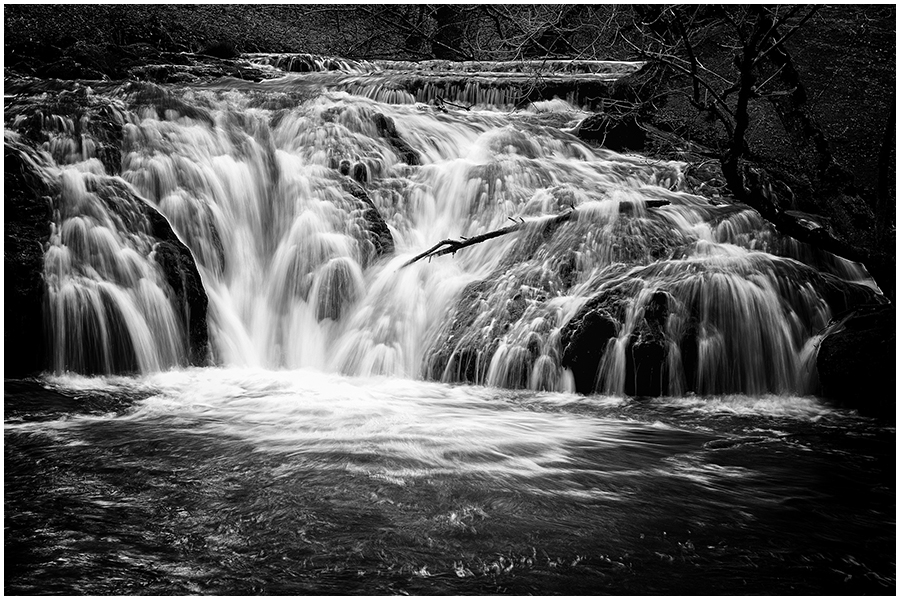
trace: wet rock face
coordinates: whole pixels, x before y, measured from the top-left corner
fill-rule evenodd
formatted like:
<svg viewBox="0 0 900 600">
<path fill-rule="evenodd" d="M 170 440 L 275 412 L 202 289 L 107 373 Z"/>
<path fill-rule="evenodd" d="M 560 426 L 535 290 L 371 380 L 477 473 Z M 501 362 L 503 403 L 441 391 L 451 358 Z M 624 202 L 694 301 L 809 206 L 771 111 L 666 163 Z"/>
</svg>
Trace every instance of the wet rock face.
<svg viewBox="0 0 900 600">
<path fill-rule="evenodd" d="M 421 161 L 417 152 L 404 140 L 400 136 L 396 129 L 396 125 L 392 119 L 380 113 L 375 113 L 374 118 L 374 122 L 379 136 L 383 138 L 391 145 L 402 161 L 411 166 L 421 165 Z"/>
<path fill-rule="evenodd" d="M 42 159 L 40 155 L 14 138 L 8 138 L 4 147 L 5 217 L 4 261 L 7 277 L 5 289 L 5 313 L 6 377 L 20 377 L 35 374 L 49 368 L 49 332 L 45 327 L 49 313 L 45 299 L 47 292 L 44 276 L 44 257 L 51 231 L 53 197 L 59 192 L 41 176 L 36 166 Z M 107 202 L 110 208 L 122 211 L 122 222 L 137 227 L 137 220 L 127 212 L 134 207 L 139 207 L 150 226 L 150 232 L 156 239 L 152 257 L 162 271 L 166 282 L 172 290 L 176 313 L 180 315 L 184 330 L 188 333 L 189 359 L 192 365 L 208 364 L 207 298 L 192 254 L 176 235 L 167 220 L 150 205 L 129 195 L 132 201 L 120 205 L 114 201 Z M 121 371 L 134 370 L 133 356 L 128 348 L 118 348 L 114 355 L 121 358 Z M 125 195 L 129 189 L 112 183 L 113 187 Z M 121 325 L 111 321 L 112 328 Z"/>
<path fill-rule="evenodd" d="M 628 301 L 628 292 L 622 288 L 601 293 L 593 298 L 566 324 L 561 333 L 562 357 L 562 366 L 572 371 L 577 392 L 584 394 L 595 393 L 598 388 L 598 377 L 604 357 L 611 348 L 612 342 L 621 334 Z M 639 322 L 625 342 L 625 378 L 624 393 L 633 396 L 659 396 L 668 393 L 668 344 L 666 340 L 666 325 L 670 308 L 670 296 L 665 291 L 655 291 L 647 302 Z"/>
<path fill-rule="evenodd" d="M 626 354 L 626 372 L 625 393 L 634 396 L 658 396 L 668 393 L 668 374 L 666 366 L 668 347 L 665 330 L 669 312 L 669 294 L 656 290 L 646 305 L 641 323 L 630 338 L 630 347 Z"/>
<path fill-rule="evenodd" d="M 491 332 L 492 343 L 488 344 L 482 339 L 468 337 L 467 333 L 471 330 L 479 315 L 484 309 L 484 303 L 491 287 L 491 281 L 478 281 L 470 284 L 464 288 L 456 305 L 452 318 L 445 327 L 435 345 L 436 349 L 430 355 L 425 367 L 425 376 L 430 379 L 457 382 L 478 383 L 483 381 L 491 355 L 496 349 L 499 335 L 492 335 L 499 332 Z"/>
<path fill-rule="evenodd" d="M 621 299 L 613 296 L 602 295 L 594 298 L 564 327 L 561 334 L 562 353 L 562 366 L 571 370 L 575 381 L 576 391 L 583 394 L 592 394 L 596 386 L 596 379 L 601 361 L 610 341 L 617 337 L 620 329 Z"/>
<path fill-rule="evenodd" d="M 363 211 L 362 215 L 367 225 L 366 233 L 369 240 L 374 246 L 376 259 L 394 252 L 394 241 L 388 225 L 362 186 L 353 179 L 346 178 L 341 181 L 343 189 L 347 192 L 358 202 L 359 208 Z M 346 175 L 350 171 L 348 162 L 347 173 L 341 172 Z"/>
<path fill-rule="evenodd" d="M 29 166 L 21 153 L 7 144 L 4 149 L 4 194 L 5 212 L 4 235 L 4 262 L 5 274 L 4 309 L 5 377 L 21 377 L 36 373 L 43 369 L 46 349 L 42 308 L 45 290 L 42 276 L 44 247 L 49 237 L 51 216 L 50 199 L 51 190 Z"/>
<path fill-rule="evenodd" d="M 856 310 L 835 332 L 825 336 L 820 345 L 816 362 L 822 395 L 857 409 L 863 414 L 892 419 L 896 417 L 896 399 L 895 395 L 896 375 L 896 318 L 893 304 Z"/>
<path fill-rule="evenodd" d="M 28 140 L 33 147 L 44 147 L 59 164 L 95 158 L 101 161 L 107 173 L 115 174 L 121 171 L 121 143 L 123 120 L 121 105 L 79 84 L 60 83 L 56 85 L 41 85 L 37 89 L 21 88 L 13 85 L 13 91 L 22 93 L 7 103 L 5 118 L 8 126 Z"/>
<path fill-rule="evenodd" d="M 162 270 L 169 285 L 174 293 L 177 307 L 188 335 L 190 363 L 194 365 L 208 365 L 210 353 L 207 322 L 208 299 L 193 256 L 185 244 L 180 241 L 169 223 L 156 209 L 147 204 L 147 215 L 152 227 L 152 234 L 159 240 L 154 249 L 154 259 Z"/>
</svg>

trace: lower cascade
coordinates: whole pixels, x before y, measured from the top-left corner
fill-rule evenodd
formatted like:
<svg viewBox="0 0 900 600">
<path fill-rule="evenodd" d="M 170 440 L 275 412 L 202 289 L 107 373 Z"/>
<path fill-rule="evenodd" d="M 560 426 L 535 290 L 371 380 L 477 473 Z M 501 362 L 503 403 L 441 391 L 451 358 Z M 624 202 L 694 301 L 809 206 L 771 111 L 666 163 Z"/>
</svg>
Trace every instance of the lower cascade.
<svg viewBox="0 0 900 600">
<path fill-rule="evenodd" d="M 465 110 L 410 103 L 391 104 L 345 91 L 305 86 L 288 77 L 265 83 L 162 88 L 148 83 L 66 93 L 81 107 L 76 117 L 53 106 L 15 110 L 5 144 L 22 154 L 48 190 L 53 211 L 43 270 L 51 371 L 92 373 L 155 372 L 189 364 L 189 317 L 161 261 L 147 210 L 161 213 L 193 256 L 208 302 L 209 359 L 213 364 L 274 369 L 308 368 L 350 375 L 419 378 L 523 389 L 620 395 L 751 394 L 808 394 L 816 391 L 814 356 L 819 333 L 835 315 L 859 303 L 881 301 L 881 295 L 863 268 L 779 235 L 749 207 L 714 203 L 689 192 L 681 164 L 588 147 L 570 133 L 586 113 L 561 100 L 538 102 L 512 112 L 484 104 Z M 441 241 L 471 239 L 515 224 L 511 231 L 444 256 L 412 261 L 413 256 Z M 24 146 L 28 135 L 43 141 L 38 152 Z"/>
</svg>

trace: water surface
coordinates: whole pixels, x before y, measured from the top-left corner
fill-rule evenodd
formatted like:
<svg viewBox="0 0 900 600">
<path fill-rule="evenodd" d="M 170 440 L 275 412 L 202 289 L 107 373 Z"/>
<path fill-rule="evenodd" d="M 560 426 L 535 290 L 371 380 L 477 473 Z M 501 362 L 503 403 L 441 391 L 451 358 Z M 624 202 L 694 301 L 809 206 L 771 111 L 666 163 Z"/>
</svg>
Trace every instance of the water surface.
<svg viewBox="0 0 900 600">
<path fill-rule="evenodd" d="M 40 381 L 6 381 L 5 430 L 6 594 L 532 594 L 818 594 L 893 593 L 895 582 L 894 430 L 812 398 L 737 396 L 637 399 L 514 391 L 387 378 L 351 378 L 305 370 L 193 369 L 135 378 L 59 376 Z"/>
</svg>

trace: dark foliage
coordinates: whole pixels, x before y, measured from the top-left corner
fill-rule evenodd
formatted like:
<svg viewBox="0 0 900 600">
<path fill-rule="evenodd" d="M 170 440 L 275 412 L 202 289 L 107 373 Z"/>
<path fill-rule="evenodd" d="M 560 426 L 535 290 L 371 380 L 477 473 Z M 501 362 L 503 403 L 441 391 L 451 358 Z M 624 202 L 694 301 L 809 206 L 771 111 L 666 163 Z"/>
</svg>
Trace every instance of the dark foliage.
<svg viewBox="0 0 900 600">
<path fill-rule="evenodd" d="M 232 43 L 225 41 L 219 41 L 205 47 L 198 52 L 199 54 L 224 59 L 230 59 L 238 57 L 240 54 Z"/>
</svg>

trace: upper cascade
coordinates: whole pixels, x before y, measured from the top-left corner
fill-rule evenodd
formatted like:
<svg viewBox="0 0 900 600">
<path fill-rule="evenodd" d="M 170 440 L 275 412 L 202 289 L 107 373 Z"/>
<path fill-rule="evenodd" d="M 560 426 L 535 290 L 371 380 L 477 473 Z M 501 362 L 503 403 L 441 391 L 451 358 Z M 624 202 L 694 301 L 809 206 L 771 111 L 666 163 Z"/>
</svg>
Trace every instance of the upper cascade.
<svg viewBox="0 0 900 600">
<path fill-rule="evenodd" d="M 379 66 L 371 61 L 360 61 L 336 57 L 317 55 L 305 53 L 249 53 L 242 56 L 250 61 L 258 64 L 271 66 L 286 72 L 327 72 L 334 71 L 350 73 L 366 73 L 380 70 Z"/>
<path fill-rule="evenodd" d="M 244 57 L 254 63 L 275 68 L 287 73 L 301 73 L 315 76 L 315 81 L 381 102 L 396 104 L 458 104 L 470 108 L 510 109 L 531 102 L 560 98 L 575 106 L 591 109 L 609 95 L 609 87 L 612 83 L 641 69 L 645 63 L 636 61 L 615 61 L 550 59 L 510 61 L 454 61 L 440 60 L 406 61 L 388 60 L 358 61 L 305 54 L 249 54 Z"/>
<path fill-rule="evenodd" d="M 272 66 L 287 72 L 319 72 L 338 71 L 350 73 L 403 72 L 437 76 L 459 74 L 467 74 L 472 76 L 517 77 L 539 74 L 549 77 L 564 77 L 569 76 L 587 78 L 594 76 L 612 80 L 634 73 L 646 63 L 639 61 L 614 61 L 546 58 L 511 61 L 452 61 L 439 59 L 416 61 L 388 60 L 357 60 L 303 53 L 248 53 L 241 56 L 249 61 L 259 64 Z"/>
<path fill-rule="evenodd" d="M 614 80 L 633 73 L 640 69 L 646 63 L 638 61 L 614 61 L 563 59 L 548 59 L 537 60 L 501 61 L 459 61 L 437 60 L 411 61 L 373 61 L 381 70 L 400 72 L 409 72 L 423 75 L 430 74 L 436 76 L 459 74 L 503 78 L 512 78 L 539 74 L 546 77 L 569 77 L 585 79 L 596 77 L 608 80 Z"/>
</svg>

